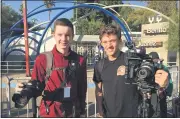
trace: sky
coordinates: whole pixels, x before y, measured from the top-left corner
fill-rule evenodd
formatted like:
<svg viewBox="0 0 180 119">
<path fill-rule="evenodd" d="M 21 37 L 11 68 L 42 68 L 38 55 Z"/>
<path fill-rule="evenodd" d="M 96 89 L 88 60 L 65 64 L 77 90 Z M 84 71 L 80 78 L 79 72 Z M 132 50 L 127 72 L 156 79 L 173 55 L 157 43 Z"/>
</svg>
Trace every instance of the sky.
<svg viewBox="0 0 180 119">
<path fill-rule="evenodd" d="M 27 0 L 27 11 L 28 9 L 27 13 L 30 12 L 36 8 L 42 5 L 43 5 L 44 1 L 43 3 L 43 0 L 39 1 L 31 0 L 32 1 Z M 7 5 L 8 5 L 13 8 L 13 9 L 19 13 L 20 13 L 19 10 L 21 3 L 22 5 L 22 0 L 16 1 L 11 1 L 7 0 L 9 1 L 2 1 Z M 42 22 L 44 21 L 48 21 L 48 11 L 42 13 L 40 13 L 36 15 L 35 15 L 31 18 L 35 18 Z M 55 7 L 72 7 L 73 5 L 73 3 L 71 2 L 59 2 L 58 4 L 57 2 Z M 70 11 L 65 13 L 64 15 L 60 16 L 61 17 L 71 18 L 73 14 L 73 10 Z M 62 11 L 63 10 L 58 9 L 60 10 L 55 10 L 51 11 L 51 20 L 56 15 Z M 42 10 L 47 8 L 44 6 L 36 10 L 37 11 Z"/>
<path fill-rule="evenodd" d="M 36 0 L 27 0 L 27 7 L 28 11 L 26 12 L 29 12 L 38 7 L 42 5 L 43 5 L 43 0 L 40 1 Z M 3 3 L 5 3 L 5 4 L 10 6 L 11 7 L 16 11 L 19 13 L 20 13 L 19 10 L 21 3 L 22 5 L 22 0 L 16 1 L 12 0 L 14 1 L 7 0 L 7 1 L 4 0 Z M 48 11 L 46 12 L 40 13 L 36 15 L 30 18 L 36 18 L 39 22 L 48 21 Z M 58 3 L 56 3 L 55 7 L 71 7 L 75 4 L 73 3 L 69 0 L 64 1 L 60 0 L 63 2 L 58 1 Z M 135 1 L 123 1 L 124 3 L 128 3 L 138 5 L 145 6 L 146 4 L 145 2 Z M 73 10 L 71 10 L 62 15 L 59 17 L 72 18 L 73 16 Z M 60 10 L 55 10 L 51 11 L 51 20 L 54 17 L 63 10 L 58 9 Z M 45 7 L 46 6 L 42 7 L 37 10 L 35 11 L 37 11 L 47 8 Z"/>
</svg>

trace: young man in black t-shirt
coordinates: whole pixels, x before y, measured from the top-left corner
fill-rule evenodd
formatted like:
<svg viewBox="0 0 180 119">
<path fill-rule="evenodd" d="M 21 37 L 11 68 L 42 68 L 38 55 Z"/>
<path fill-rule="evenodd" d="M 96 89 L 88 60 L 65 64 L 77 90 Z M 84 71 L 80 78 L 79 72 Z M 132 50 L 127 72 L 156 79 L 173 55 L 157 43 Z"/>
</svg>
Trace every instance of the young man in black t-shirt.
<svg viewBox="0 0 180 119">
<path fill-rule="evenodd" d="M 100 62 L 97 63 L 94 68 L 94 75 L 93 79 L 96 84 L 96 97 L 99 115 L 101 117 L 137 117 L 138 113 L 139 93 L 136 85 L 129 85 L 125 84 L 125 83 L 127 79 L 125 79 L 125 59 L 124 53 L 119 50 L 119 46 L 122 45 L 121 34 L 121 30 L 115 26 L 111 25 L 110 25 L 103 27 L 100 31 L 100 36 L 99 36 L 101 43 L 107 56 L 108 57 L 104 59 L 102 72 L 99 67 L 100 63 Z M 158 70 L 156 73 L 155 77 L 155 81 L 160 87 L 165 88 L 168 83 L 168 73 L 162 70 Z"/>
</svg>

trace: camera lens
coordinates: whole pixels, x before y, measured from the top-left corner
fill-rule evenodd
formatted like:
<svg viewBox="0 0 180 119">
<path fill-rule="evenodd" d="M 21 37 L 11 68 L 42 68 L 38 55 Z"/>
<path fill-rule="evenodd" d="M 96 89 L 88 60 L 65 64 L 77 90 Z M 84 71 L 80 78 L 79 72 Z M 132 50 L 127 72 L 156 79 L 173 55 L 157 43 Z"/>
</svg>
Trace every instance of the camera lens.
<svg viewBox="0 0 180 119">
<path fill-rule="evenodd" d="M 29 97 L 25 96 L 23 97 L 22 95 L 18 94 L 15 93 L 12 98 L 12 101 L 15 102 L 15 107 L 18 108 L 22 108 L 27 104 L 29 99 L 27 98 Z"/>
<path fill-rule="evenodd" d="M 141 75 L 145 75 L 146 74 L 144 70 L 143 72 L 141 69 L 140 74 Z"/>
<path fill-rule="evenodd" d="M 146 78 L 148 73 L 147 74 L 147 70 L 143 69 L 141 69 L 138 73 L 138 77 L 142 79 L 145 78 Z"/>
</svg>

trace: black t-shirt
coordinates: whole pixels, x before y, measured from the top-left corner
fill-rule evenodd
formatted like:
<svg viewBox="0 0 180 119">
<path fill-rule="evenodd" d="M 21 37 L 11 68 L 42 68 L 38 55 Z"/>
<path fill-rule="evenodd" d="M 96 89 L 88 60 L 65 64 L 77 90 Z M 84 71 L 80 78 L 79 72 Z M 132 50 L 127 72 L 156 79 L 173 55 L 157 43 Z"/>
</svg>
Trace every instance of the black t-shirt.
<svg viewBox="0 0 180 119">
<path fill-rule="evenodd" d="M 125 79 L 125 75 L 117 75 L 117 71 L 120 66 L 125 66 L 124 53 L 122 52 L 120 52 L 120 54 L 116 60 L 112 61 L 110 61 L 106 58 L 104 61 L 102 72 L 98 71 L 98 64 L 95 65 L 94 70 L 94 75 L 93 80 L 96 82 L 102 82 L 103 84 L 103 91 L 104 103 L 106 107 L 106 116 L 109 117 L 137 117 L 138 105 L 138 96 L 137 86 L 135 85 L 129 84 L 125 84 L 127 79 Z"/>
</svg>

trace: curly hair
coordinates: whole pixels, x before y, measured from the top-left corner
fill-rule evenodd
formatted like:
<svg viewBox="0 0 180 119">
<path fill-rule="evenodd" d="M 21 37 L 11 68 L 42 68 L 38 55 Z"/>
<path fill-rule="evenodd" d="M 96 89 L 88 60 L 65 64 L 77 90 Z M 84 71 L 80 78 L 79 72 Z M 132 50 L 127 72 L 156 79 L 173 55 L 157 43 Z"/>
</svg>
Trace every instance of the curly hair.
<svg viewBox="0 0 180 119">
<path fill-rule="evenodd" d="M 122 38 L 121 37 L 121 28 L 117 26 L 110 24 L 108 25 L 107 25 L 101 28 L 100 31 L 99 39 L 101 40 L 104 34 L 108 34 L 108 35 L 112 34 L 117 35 L 118 39 Z"/>
</svg>

